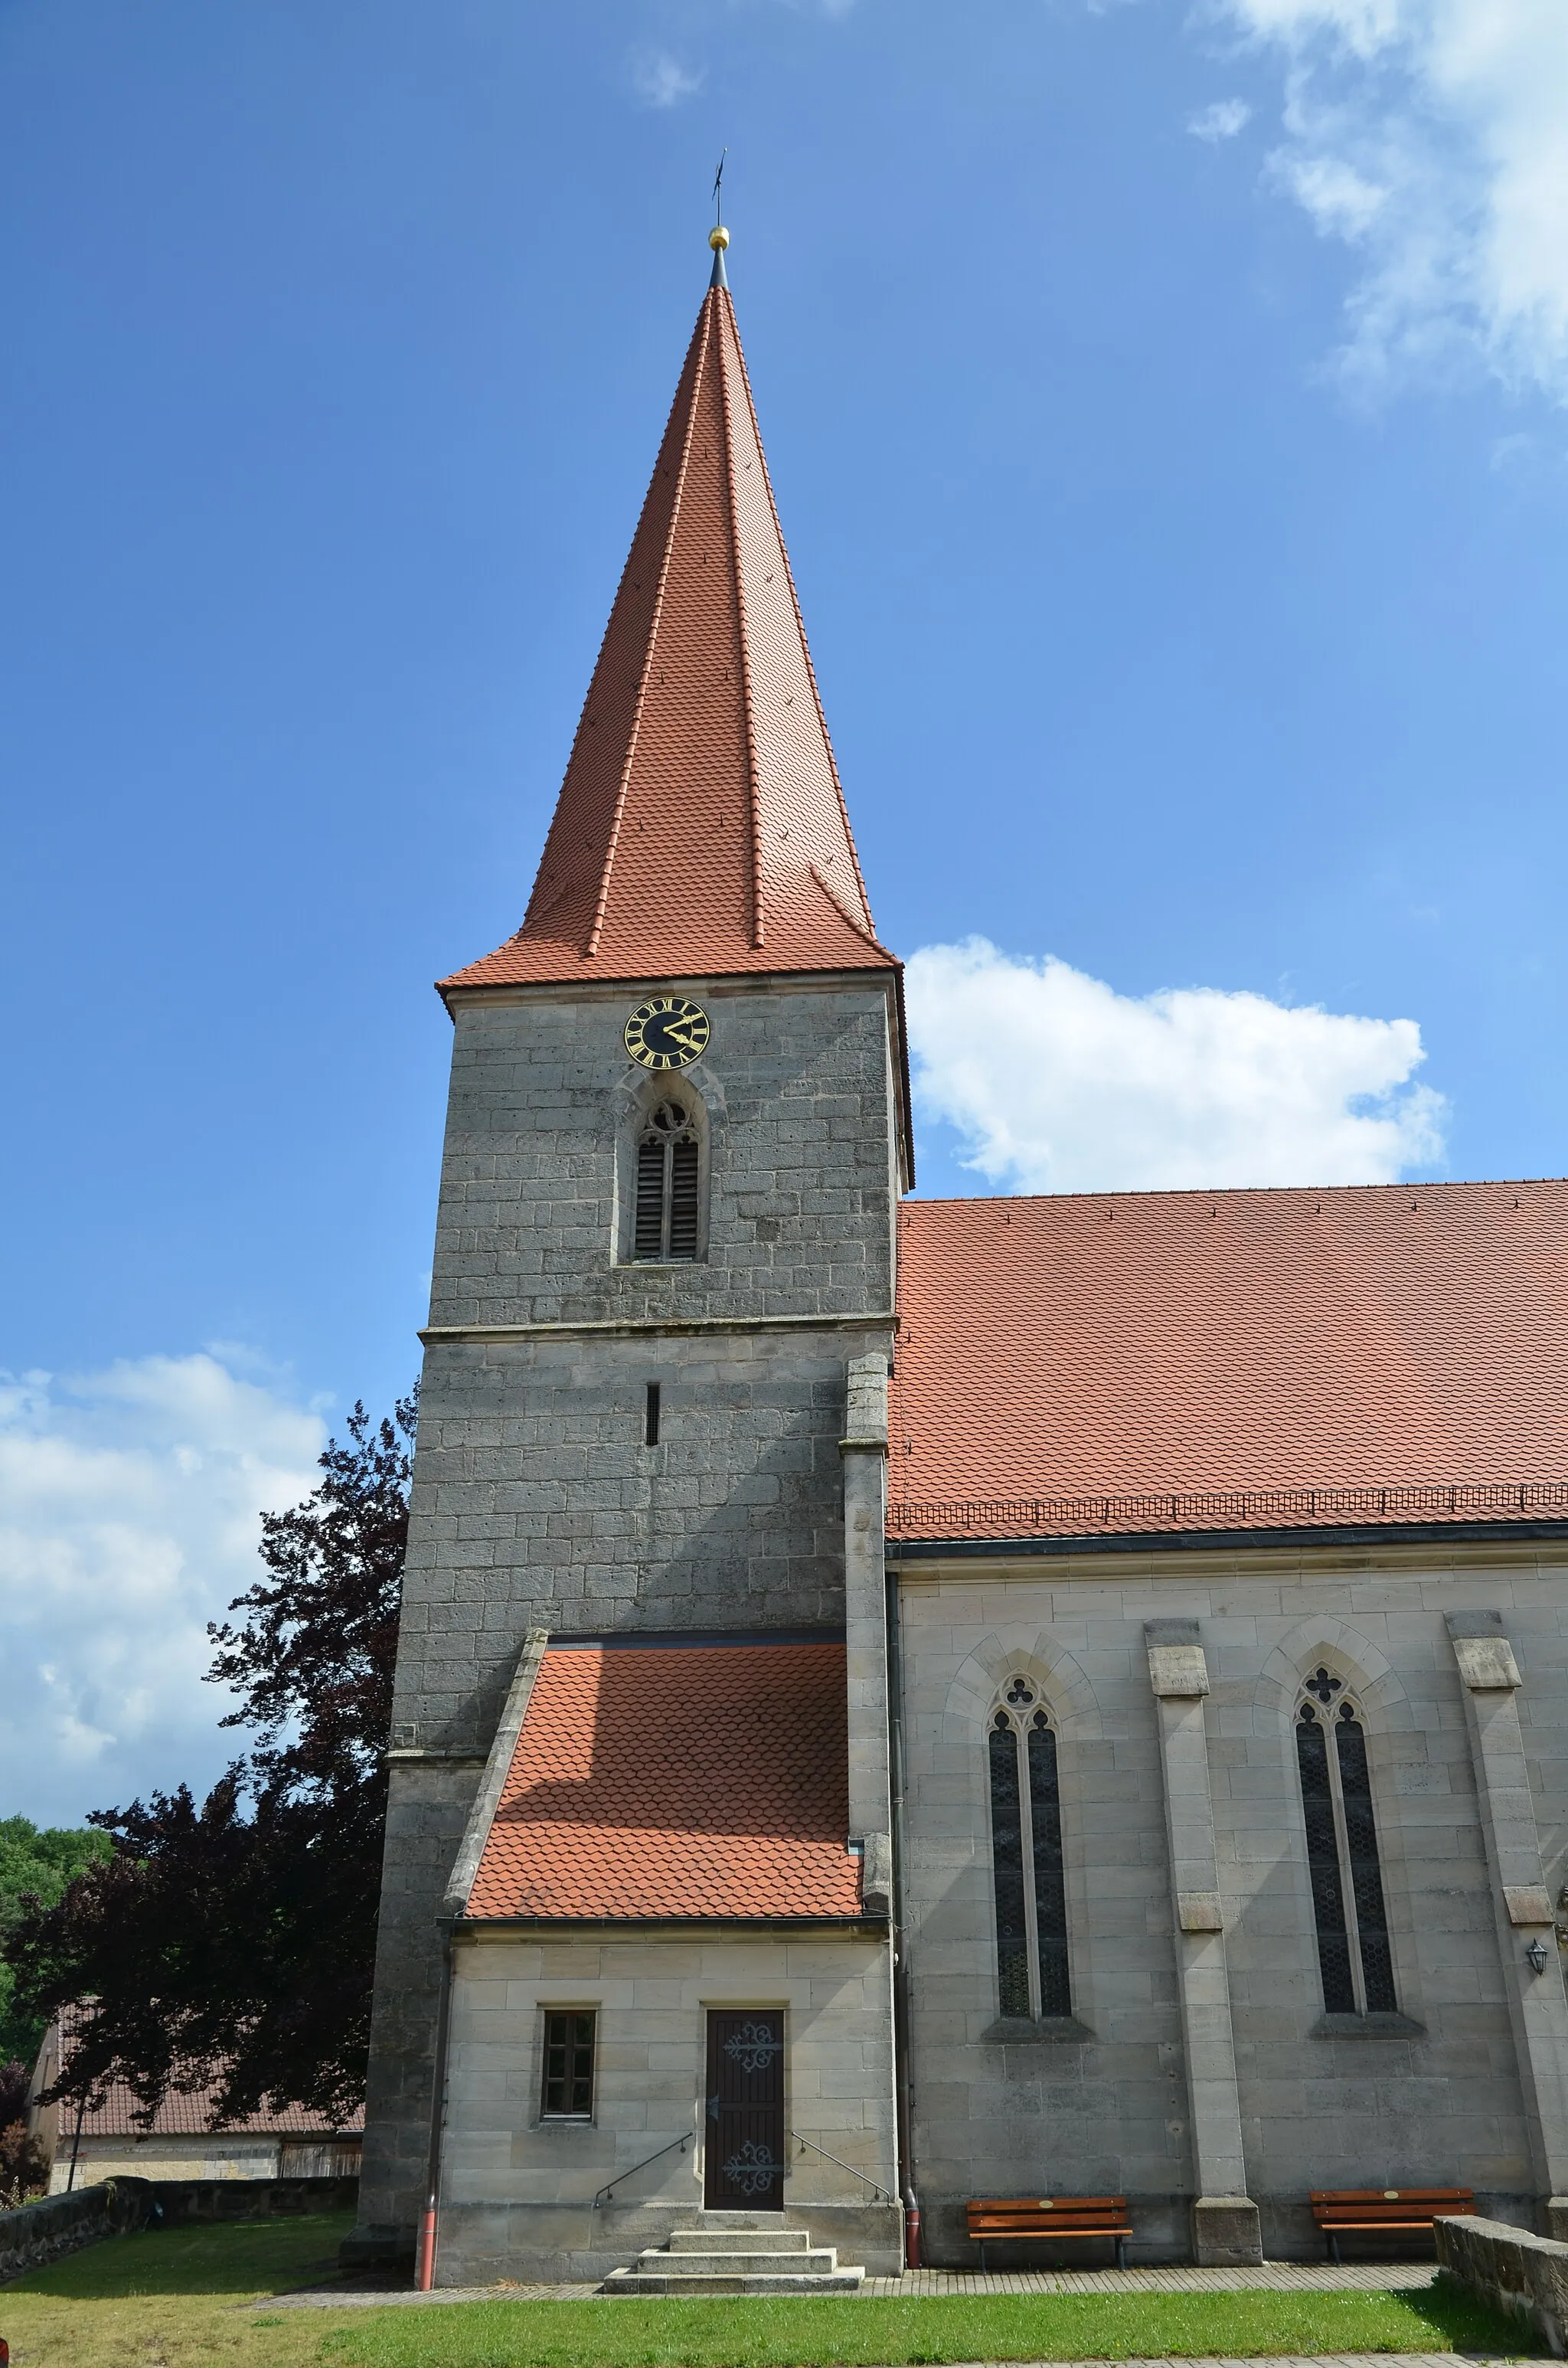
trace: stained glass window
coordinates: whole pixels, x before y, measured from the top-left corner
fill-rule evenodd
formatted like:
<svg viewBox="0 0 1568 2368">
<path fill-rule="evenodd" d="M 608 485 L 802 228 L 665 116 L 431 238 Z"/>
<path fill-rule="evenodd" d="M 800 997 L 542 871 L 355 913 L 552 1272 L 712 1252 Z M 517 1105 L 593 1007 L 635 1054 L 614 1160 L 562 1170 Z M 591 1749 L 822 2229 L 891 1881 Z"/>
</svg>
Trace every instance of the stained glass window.
<svg viewBox="0 0 1568 2368">
<path fill-rule="evenodd" d="M 988 1736 L 992 1844 L 1000 2011 L 1004 2017 L 1067 2016 L 1071 2011 L 1065 1884 L 1056 1736 L 1031 1684 L 1017 1677 L 994 1713 Z"/>
<path fill-rule="evenodd" d="M 1295 1730 L 1319 1960 L 1325 2011 L 1341 2014 L 1393 2011 L 1396 2001 L 1364 1728 L 1353 1703 L 1346 1699 L 1329 1708 L 1342 1682 L 1319 1670 L 1305 1691 L 1318 1698 L 1299 1704 Z"/>
<path fill-rule="evenodd" d="M 1031 2014 L 1018 1737 L 1006 1712 L 997 1713 L 989 1739 L 992 1836 L 1001 2013 L 1005 2016 L 1027 2018 Z"/>
</svg>

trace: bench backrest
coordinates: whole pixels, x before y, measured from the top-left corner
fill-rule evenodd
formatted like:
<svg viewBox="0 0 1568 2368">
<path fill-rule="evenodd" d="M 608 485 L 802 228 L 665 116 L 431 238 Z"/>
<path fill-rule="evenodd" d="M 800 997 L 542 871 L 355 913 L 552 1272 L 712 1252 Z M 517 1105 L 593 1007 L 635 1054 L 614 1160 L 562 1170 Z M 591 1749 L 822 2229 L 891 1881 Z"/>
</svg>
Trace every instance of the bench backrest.
<svg viewBox="0 0 1568 2368">
<path fill-rule="evenodd" d="M 1001 2237 L 1010 2234 L 1091 2231 L 1126 2222 L 1126 2197 L 1073 2198 L 1030 2198 L 972 2200 L 967 2207 L 970 2236 Z"/>
<path fill-rule="evenodd" d="M 1473 2208 L 1472 2191 L 1456 2188 L 1407 2188 L 1400 2190 L 1369 2191 L 1311 2191 L 1311 2202 L 1314 2219 L 1320 2225 L 1330 2225 L 1338 2220 L 1357 2220 L 1364 2223 L 1394 2222 L 1465 2214 Z"/>
</svg>

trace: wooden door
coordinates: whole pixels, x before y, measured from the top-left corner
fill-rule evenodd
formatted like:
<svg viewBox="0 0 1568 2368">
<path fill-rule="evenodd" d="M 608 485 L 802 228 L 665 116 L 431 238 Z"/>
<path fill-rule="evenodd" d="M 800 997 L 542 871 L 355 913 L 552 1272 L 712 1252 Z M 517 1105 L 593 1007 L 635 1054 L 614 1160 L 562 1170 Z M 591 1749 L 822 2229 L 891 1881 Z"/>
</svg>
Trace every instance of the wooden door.
<svg viewBox="0 0 1568 2368">
<path fill-rule="evenodd" d="M 704 2203 L 711 2210 L 782 2211 L 785 2157 L 783 2012 L 779 2009 L 715 2009 L 709 2012 Z"/>
</svg>

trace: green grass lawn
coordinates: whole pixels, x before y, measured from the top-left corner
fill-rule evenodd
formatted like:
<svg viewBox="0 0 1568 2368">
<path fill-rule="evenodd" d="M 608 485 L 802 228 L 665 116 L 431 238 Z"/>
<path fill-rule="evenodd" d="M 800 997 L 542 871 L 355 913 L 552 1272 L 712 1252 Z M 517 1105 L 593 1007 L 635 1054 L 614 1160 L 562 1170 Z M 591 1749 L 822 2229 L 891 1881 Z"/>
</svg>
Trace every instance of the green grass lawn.
<svg viewBox="0 0 1568 2368">
<path fill-rule="evenodd" d="M 334 2368 L 876 2368 L 911 2363 L 1337 2351 L 1525 2351 L 1517 2328 L 1455 2295 L 1434 2294 L 1279 2294 L 942 2297 L 910 2299 L 620 2300 L 571 2303 L 479 2303 L 431 2310 L 380 2311 L 322 2336 L 321 2357 Z"/>
<path fill-rule="evenodd" d="M 322 2337 L 342 2318 L 301 2313 L 300 2340 L 279 2347 L 276 2333 L 259 2328 L 248 2305 L 259 2297 L 333 2275 L 337 2245 L 352 2225 L 349 2215 L 321 2216 L 156 2231 L 105 2240 L 0 2290 L 0 2335 L 7 2339 L 16 2368 L 303 2368 L 323 2359 Z"/>
<path fill-rule="evenodd" d="M 824 2298 L 524 2302 L 271 2312 L 266 2296 L 327 2279 L 347 2219 L 325 2216 L 154 2232 L 107 2241 L 0 2291 L 0 2334 L 9 2340 L 16 2368 L 905 2368 L 905 2363 L 1295 2352 L 1462 2351 L 1521 2358 L 1531 2350 L 1517 2328 L 1443 2286 L 1414 2294 L 1369 2293 L 937 2297 L 905 2301 Z"/>
</svg>

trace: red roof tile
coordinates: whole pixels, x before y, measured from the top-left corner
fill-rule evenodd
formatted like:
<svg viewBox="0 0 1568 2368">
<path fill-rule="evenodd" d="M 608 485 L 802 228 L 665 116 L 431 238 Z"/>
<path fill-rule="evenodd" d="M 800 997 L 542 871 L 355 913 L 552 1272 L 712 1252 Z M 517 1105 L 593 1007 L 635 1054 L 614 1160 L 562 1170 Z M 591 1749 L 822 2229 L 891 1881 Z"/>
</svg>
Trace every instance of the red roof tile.
<svg viewBox="0 0 1568 2368">
<path fill-rule="evenodd" d="M 86 2139 L 210 2135 L 216 2086 L 211 2084 L 167 2094 L 149 2125 L 136 2120 L 141 2108 L 132 2089 L 123 2082 L 111 2083 L 103 2100 L 84 2112 L 81 2134 Z M 278 2112 L 267 2108 L 225 2125 L 220 2135 L 282 2135 L 357 2137 L 364 2132 L 364 2109 L 357 2109 L 339 2123 L 293 2103 Z M 75 2107 L 67 2102 L 59 2108 L 62 2153 L 67 2149 L 76 2130 Z M 74 2011 L 62 2018 L 66 2061 L 70 2058 Z M 50 2078 L 53 2078 L 52 2041 L 46 2041 Z"/>
<path fill-rule="evenodd" d="M 471 1918 L 855 1918 L 860 1912 L 858 1861 L 848 1853 L 846 1657 L 841 1644 L 549 1649 L 545 1654 L 468 1903 Z"/>
<path fill-rule="evenodd" d="M 729 293 L 713 287 L 701 308 L 639 525 L 607 628 L 524 925 L 503 948 L 441 982 L 444 990 L 501 984 L 893 967 L 894 958 L 877 943 L 786 557 Z"/>
<path fill-rule="evenodd" d="M 895 1535 L 1151 1530 L 1568 1512 L 1568 1181 L 1140 1194 L 906 1202 L 901 1215 L 900 1326 L 892 1400 L 890 1528 Z M 1276 1503 L 1138 1504 L 1165 1491 L 1198 1497 L 1284 1491 Z M 1482 1484 L 1477 1495 L 1447 1497 L 1451 1484 Z M 1028 1515 L 1031 1498 L 1058 1500 Z"/>
</svg>

